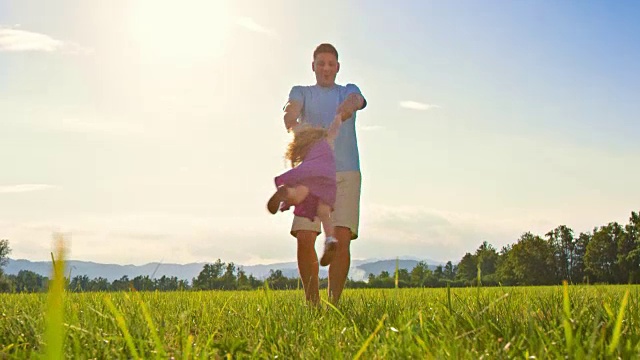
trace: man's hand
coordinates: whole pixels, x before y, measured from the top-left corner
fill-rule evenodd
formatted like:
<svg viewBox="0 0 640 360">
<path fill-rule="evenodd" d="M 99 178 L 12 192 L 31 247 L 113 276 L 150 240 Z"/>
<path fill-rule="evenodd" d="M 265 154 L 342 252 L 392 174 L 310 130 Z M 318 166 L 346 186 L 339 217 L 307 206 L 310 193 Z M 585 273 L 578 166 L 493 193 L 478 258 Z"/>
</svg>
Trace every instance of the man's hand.
<svg viewBox="0 0 640 360">
<path fill-rule="evenodd" d="M 348 95 L 346 99 L 338 107 L 336 113 L 341 116 L 342 122 L 352 117 L 353 113 L 358 110 L 362 109 L 364 105 L 364 99 L 361 95 L 356 93 L 351 93 L 353 94 Z"/>
<path fill-rule="evenodd" d="M 284 109 L 284 114 L 283 118 L 286 129 L 289 131 L 294 127 L 298 125 L 298 118 L 300 117 L 302 109 L 302 103 L 295 101 L 289 101 L 286 105 Z"/>
</svg>

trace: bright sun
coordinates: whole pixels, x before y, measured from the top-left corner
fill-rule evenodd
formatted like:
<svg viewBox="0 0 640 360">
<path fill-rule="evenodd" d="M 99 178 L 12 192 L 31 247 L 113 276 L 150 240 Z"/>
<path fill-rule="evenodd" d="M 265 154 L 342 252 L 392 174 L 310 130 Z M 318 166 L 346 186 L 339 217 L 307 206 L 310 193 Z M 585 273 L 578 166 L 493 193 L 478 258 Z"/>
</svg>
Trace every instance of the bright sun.
<svg viewBox="0 0 640 360">
<path fill-rule="evenodd" d="M 227 0 L 196 0 L 183 2 L 159 0 L 140 0 L 130 2 L 130 30 L 142 57 L 158 60 L 182 62 L 190 62 L 218 57 L 223 53 L 230 27 L 230 19 Z"/>
</svg>

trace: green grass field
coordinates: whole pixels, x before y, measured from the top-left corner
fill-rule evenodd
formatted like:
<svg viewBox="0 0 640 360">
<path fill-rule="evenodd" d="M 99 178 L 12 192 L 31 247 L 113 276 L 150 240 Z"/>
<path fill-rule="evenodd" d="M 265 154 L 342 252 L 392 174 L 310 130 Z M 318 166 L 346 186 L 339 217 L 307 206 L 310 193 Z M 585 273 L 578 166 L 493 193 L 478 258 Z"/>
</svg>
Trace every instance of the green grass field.
<svg viewBox="0 0 640 360">
<path fill-rule="evenodd" d="M 67 358 L 276 358 L 280 359 L 303 358 L 533 358 L 637 358 L 640 354 L 639 286 L 568 286 L 552 287 L 433 289 L 346 290 L 340 305 L 336 309 L 324 302 L 321 308 L 310 308 L 304 304 L 302 291 L 199 292 L 155 293 L 149 292 L 62 294 L 0 294 L 0 358 L 58 357 L 62 351 Z M 63 312 L 55 302 L 63 299 Z"/>
</svg>

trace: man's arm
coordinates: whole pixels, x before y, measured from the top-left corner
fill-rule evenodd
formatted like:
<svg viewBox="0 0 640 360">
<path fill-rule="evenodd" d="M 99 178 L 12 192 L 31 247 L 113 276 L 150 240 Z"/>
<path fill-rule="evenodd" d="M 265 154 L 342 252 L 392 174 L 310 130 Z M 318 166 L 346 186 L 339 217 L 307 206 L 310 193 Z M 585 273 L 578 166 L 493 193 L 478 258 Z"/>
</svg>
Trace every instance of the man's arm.
<svg viewBox="0 0 640 360">
<path fill-rule="evenodd" d="M 344 121 L 351 118 L 354 112 L 363 108 L 365 104 L 365 100 L 363 96 L 357 93 L 350 93 L 346 98 L 338 107 L 336 113 L 340 115 L 343 122 Z"/>
<path fill-rule="evenodd" d="M 291 100 L 284 106 L 284 115 L 283 117 L 285 126 L 288 132 L 295 126 L 298 125 L 298 120 L 301 114 L 302 106 L 303 106 L 301 102 L 295 100 Z"/>
</svg>

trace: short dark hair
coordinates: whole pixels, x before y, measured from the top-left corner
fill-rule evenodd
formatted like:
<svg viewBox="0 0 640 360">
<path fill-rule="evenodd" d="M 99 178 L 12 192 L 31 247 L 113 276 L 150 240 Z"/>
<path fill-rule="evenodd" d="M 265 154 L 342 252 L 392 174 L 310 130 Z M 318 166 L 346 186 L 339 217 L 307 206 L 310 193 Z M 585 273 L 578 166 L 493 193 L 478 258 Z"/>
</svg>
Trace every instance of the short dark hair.
<svg viewBox="0 0 640 360">
<path fill-rule="evenodd" d="M 323 43 L 319 45 L 318 45 L 314 51 L 313 56 L 314 60 L 318 54 L 323 53 L 329 53 L 335 55 L 337 61 L 338 57 L 338 53 L 335 47 L 332 45 L 328 43 Z"/>
</svg>

